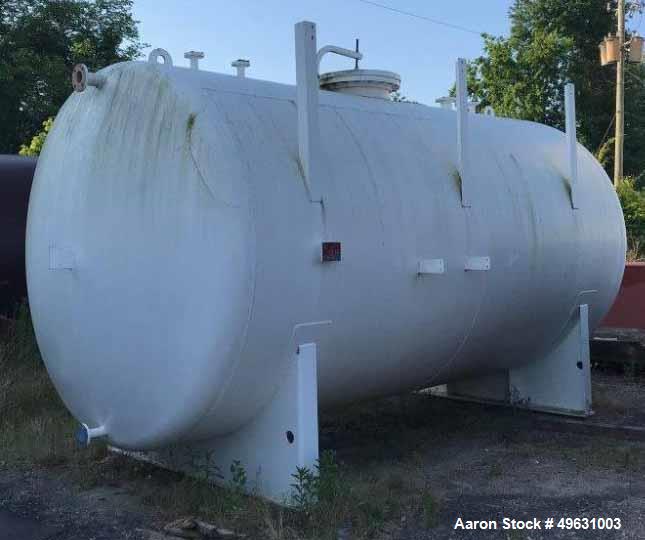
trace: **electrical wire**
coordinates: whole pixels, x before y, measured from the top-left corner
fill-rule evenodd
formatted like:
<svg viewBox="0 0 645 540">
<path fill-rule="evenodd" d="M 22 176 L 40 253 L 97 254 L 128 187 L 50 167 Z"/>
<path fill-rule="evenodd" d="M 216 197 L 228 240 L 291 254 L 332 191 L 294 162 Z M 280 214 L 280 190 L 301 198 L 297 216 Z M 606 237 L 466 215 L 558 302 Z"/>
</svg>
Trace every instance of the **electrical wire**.
<svg viewBox="0 0 645 540">
<path fill-rule="evenodd" d="M 597 150 L 595 154 L 597 155 L 600 150 L 605 143 L 610 130 L 613 125 L 614 124 L 616 115 L 614 113 L 610 122 L 602 138 Z"/>
<path fill-rule="evenodd" d="M 407 11 L 396 8 L 370 0 L 357 0 L 359 2 L 386 10 L 399 14 L 423 20 L 435 24 L 469 33 L 478 35 L 480 36 L 485 33 L 469 28 L 430 17 Z"/>
</svg>

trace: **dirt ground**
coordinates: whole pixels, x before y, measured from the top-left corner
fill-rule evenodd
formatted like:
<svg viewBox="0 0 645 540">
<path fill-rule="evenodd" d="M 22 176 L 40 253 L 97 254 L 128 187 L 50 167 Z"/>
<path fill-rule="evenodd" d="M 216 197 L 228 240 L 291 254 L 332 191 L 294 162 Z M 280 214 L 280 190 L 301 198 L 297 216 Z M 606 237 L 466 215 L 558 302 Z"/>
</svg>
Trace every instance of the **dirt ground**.
<svg viewBox="0 0 645 540">
<path fill-rule="evenodd" d="M 380 539 L 518 539 L 645 538 L 645 431 L 630 427 L 645 428 L 645 381 L 614 375 L 594 373 L 595 417 L 571 424 L 557 417 L 498 407 L 477 405 L 418 394 L 363 404 L 321 418 L 321 447 L 334 450 L 349 484 L 357 478 L 384 478 L 390 496 L 405 498 L 408 489 L 426 489 L 425 509 L 401 507 L 390 513 L 375 503 L 375 518 L 383 524 L 369 534 Z M 172 490 L 181 476 L 144 465 L 135 476 L 109 473 L 90 486 L 80 486 L 70 478 L 65 465 L 41 466 L 26 470 L 3 464 L 0 457 L 0 540 L 102 540 L 159 538 L 146 531 L 159 531 L 172 516 L 143 496 L 144 491 Z M 480 531 L 454 530 L 454 525 L 459 516 L 464 520 L 498 520 L 500 529 L 504 517 L 519 519 L 568 517 L 620 518 L 623 527 L 619 531 L 560 530 L 523 531 L 515 530 Z M 282 533 L 269 526 L 264 532 L 246 533 L 248 537 L 280 538 Z M 350 523 L 338 532 L 337 538 L 355 537 Z M 620 424 L 630 429 L 618 430 L 608 429 L 605 424 Z M 107 471 L 114 456 L 104 459 Z"/>
<path fill-rule="evenodd" d="M 66 480 L 63 471 L 0 471 L 0 540 L 87 540 L 146 539 L 147 535 L 136 530 L 154 525 L 154 517 L 145 505 L 141 504 L 126 484 L 121 487 L 110 486 L 96 487 L 86 491 L 80 491 Z"/>
</svg>

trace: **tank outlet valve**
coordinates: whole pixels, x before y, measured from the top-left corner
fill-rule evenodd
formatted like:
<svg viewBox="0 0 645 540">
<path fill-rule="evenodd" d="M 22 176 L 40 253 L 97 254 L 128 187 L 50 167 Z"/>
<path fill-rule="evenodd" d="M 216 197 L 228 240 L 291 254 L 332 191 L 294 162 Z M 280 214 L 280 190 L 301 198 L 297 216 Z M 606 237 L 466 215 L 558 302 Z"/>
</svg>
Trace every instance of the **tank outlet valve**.
<svg viewBox="0 0 645 540">
<path fill-rule="evenodd" d="M 89 86 L 93 86 L 97 88 L 100 88 L 105 84 L 106 77 L 97 73 L 90 72 L 85 64 L 78 64 L 74 66 L 72 73 L 72 86 L 75 92 L 83 92 Z"/>
<path fill-rule="evenodd" d="M 77 443 L 82 447 L 88 447 L 93 439 L 99 438 L 107 435 L 107 431 L 105 426 L 100 426 L 95 428 L 91 428 L 86 424 L 82 423 L 78 429 L 75 436 Z"/>
</svg>

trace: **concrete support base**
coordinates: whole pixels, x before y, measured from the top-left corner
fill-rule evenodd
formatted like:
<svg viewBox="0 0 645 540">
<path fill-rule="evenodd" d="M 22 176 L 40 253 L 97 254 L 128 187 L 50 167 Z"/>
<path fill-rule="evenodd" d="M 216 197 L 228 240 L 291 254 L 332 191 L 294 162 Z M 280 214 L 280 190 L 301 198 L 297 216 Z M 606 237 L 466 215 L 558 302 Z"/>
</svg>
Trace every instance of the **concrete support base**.
<svg viewBox="0 0 645 540">
<path fill-rule="evenodd" d="M 270 404 L 250 423 L 232 434 L 196 444 L 174 447 L 155 452 L 137 453 L 136 456 L 168 468 L 251 493 L 285 505 L 291 503 L 293 476 L 298 467 L 306 467 L 314 471 L 319 456 L 318 431 L 317 361 L 316 343 L 307 343 L 299 346 L 290 363 L 286 379 Z"/>
<path fill-rule="evenodd" d="M 583 304 L 576 309 L 569 322 L 563 339 L 547 356 L 527 365 L 479 378 L 460 381 L 447 385 L 439 391 L 433 391 L 434 394 L 457 399 L 491 403 L 503 403 L 532 410 L 575 416 L 588 416 L 592 414 L 591 403 L 591 386 L 589 344 L 588 305 Z"/>
</svg>

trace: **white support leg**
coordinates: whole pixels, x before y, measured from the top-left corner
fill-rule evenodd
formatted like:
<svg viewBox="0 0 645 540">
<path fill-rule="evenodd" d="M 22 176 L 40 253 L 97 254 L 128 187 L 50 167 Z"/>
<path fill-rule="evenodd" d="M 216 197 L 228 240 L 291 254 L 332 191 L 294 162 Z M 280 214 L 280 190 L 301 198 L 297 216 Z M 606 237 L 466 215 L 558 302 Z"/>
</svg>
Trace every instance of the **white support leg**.
<svg viewBox="0 0 645 540">
<path fill-rule="evenodd" d="M 431 389 L 434 395 L 460 400 L 489 403 L 509 404 L 531 410 L 548 412 L 574 416 L 588 416 L 592 414 L 591 403 L 591 385 L 589 345 L 588 304 L 583 304 L 576 309 L 569 322 L 565 335 L 558 345 L 548 355 L 529 364 L 503 372 L 455 382 Z"/>
<path fill-rule="evenodd" d="M 469 187 L 469 151 L 468 108 L 468 94 L 466 74 L 466 62 L 464 58 L 459 58 L 456 63 L 456 97 L 457 119 L 457 169 L 460 177 L 461 189 L 461 197 L 462 207 L 471 207 Z"/>
<path fill-rule="evenodd" d="M 307 343 L 299 346 L 291 361 L 283 384 L 273 399 L 259 415 L 248 424 L 232 434 L 193 445 L 146 453 L 142 457 L 164 466 L 226 485 L 236 484 L 233 479 L 234 473 L 243 471 L 246 478 L 245 489 L 250 493 L 284 504 L 291 503 L 293 475 L 298 467 L 308 467 L 313 473 L 319 456 L 318 429 L 317 361 L 316 343 Z"/>
<path fill-rule="evenodd" d="M 320 151 L 319 112 L 319 88 L 316 26 L 313 22 L 304 21 L 295 24 L 296 78 L 297 94 L 298 136 L 299 158 L 302 171 L 311 202 L 321 202 L 321 196 L 316 178 L 319 169 Z"/>
<path fill-rule="evenodd" d="M 569 323 L 566 336 L 552 352 L 544 358 L 522 367 L 509 370 L 509 379 L 511 402 L 531 409 L 577 416 L 588 416 L 592 414 L 591 403 L 591 385 L 589 343 L 588 304 L 583 304 L 576 309 Z"/>
<path fill-rule="evenodd" d="M 575 85 L 568 82 L 565 86 L 565 125 L 567 145 L 567 155 L 569 171 L 569 177 L 571 196 L 571 204 L 573 209 L 579 208 L 577 195 L 578 187 L 577 147 L 576 121 L 575 98 Z"/>
</svg>

